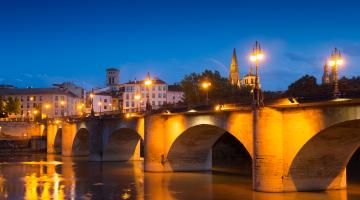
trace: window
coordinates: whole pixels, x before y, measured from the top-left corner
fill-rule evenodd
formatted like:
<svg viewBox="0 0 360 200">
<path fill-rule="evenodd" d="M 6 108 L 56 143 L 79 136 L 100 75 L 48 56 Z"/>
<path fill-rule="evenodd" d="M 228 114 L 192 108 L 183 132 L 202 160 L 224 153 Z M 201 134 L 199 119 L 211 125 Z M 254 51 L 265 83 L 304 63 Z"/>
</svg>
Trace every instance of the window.
<svg viewBox="0 0 360 200">
<path fill-rule="evenodd" d="M 39 96 L 39 101 L 42 101 L 42 96 Z"/>
<path fill-rule="evenodd" d="M 152 91 L 155 91 L 155 87 L 156 86 L 152 87 Z"/>
<path fill-rule="evenodd" d="M 129 107 L 129 103 L 130 102 L 126 101 L 126 107 Z"/>
<path fill-rule="evenodd" d="M 36 108 L 37 106 L 37 104 L 35 103 L 33 103 L 33 108 Z"/>
<path fill-rule="evenodd" d="M 107 101 L 107 99 L 104 99 L 105 104 Z"/>
<path fill-rule="evenodd" d="M 61 96 L 61 100 L 64 100 L 64 96 Z"/>
<path fill-rule="evenodd" d="M 30 99 L 29 95 L 28 97 L 27 95 L 27 101 L 31 100 Z"/>
<path fill-rule="evenodd" d="M 135 107 L 135 105 L 133 101 L 131 103 L 131 107 Z"/>
<path fill-rule="evenodd" d="M 158 101 L 158 105 L 161 105 L 163 103 L 160 101 Z"/>
<path fill-rule="evenodd" d="M 58 96 L 55 96 L 55 101 L 58 101 Z"/>
<path fill-rule="evenodd" d="M 163 86 L 163 90 L 166 91 L 166 86 Z"/>
<path fill-rule="evenodd" d="M 33 101 L 36 101 L 36 96 L 34 96 L 33 99 Z"/>
<path fill-rule="evenodd" d="M 107 106 L 104 106 L 104 110 L 108 109 L 107 108 Z"/>
<path fill-rule="evenodd" d="M 155 98 L 155 93 L 152 93 L 152 98 Z"/>
<path fill-rule="evenodd" d="M 163 105 L 167 104 L 166 103 L 166 101 L 163 101 Z"/>
<path fill-rule="evenodd" d="M 58 108 L 58 103 L 56 102 L 55 104 L 55 108 Z"/>
<path fill-rule="evenodd" d="M 21 101 L 23 101 L 23 96 L 21 96 Z"/>
<path fill-rule="evenodd" d="M 152 105 L 155 106 L 155 101 L 152 101 Z"/>
<path fill-rule="evenodd" d="M 163 93 L 163 98 L 166 98 L 166 93 Z"/>
<path fill-rule="evenodd" d="M 158 89 L 160 92 L 162 88 L 159 84 Z"/>
<path fill-rule="evenodd" d="M 161 98 L 162 96 L 162 94 L 160 92 L 158 95 L 158 98 Z"/>
<path fill-rule="evenodd" d="M 129 99 L 129 95 L 130 94 L 126 93 L 126 99 Z"/>
</svg>

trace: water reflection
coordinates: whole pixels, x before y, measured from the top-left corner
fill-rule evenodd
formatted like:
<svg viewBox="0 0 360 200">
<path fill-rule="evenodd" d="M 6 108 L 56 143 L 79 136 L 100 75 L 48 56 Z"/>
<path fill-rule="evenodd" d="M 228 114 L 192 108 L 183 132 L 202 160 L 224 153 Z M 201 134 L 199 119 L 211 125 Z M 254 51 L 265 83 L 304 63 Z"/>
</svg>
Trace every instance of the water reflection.
<svg viewBox="0 0 360 200">
<path fill-rule="evenodd" d="M 252 199 L 269 200 L 301 200 L 305 199 L 318 200 L 332 199 L 349 200 L 360 199 L 360 183 L 349 183 L 349 190 L 336 190 L 324 192 L 280 193 L 263 193 L 253 192 L 251 188 L 251 178 L 236 175 L 217 173 L 143 173 L 143 162 L 132 162 L 128 163 L 112 162 L 101 163 L 89 162 L 84 158 L 79 158 L 63 157 L 51 155 L 39 155 L 35 156 L 0 157 L 0 199 L 54 199 L 58 200 L 65 199 L 136 199 L 143 200 L 154 199 L 158 200 L 187 199 L 243 199 L 248 200 Z"/>
</svg>

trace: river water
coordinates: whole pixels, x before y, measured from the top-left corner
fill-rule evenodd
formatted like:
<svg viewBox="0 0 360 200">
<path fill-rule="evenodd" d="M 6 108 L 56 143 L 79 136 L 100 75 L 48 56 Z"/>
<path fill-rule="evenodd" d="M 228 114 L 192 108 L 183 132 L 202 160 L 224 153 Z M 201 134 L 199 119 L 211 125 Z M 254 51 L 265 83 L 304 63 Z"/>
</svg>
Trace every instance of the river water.
<svg viewBox="0 0 360 200">
<path fill-rule="evenodd" d="M 103 163 L 91 162 L 86 161 L 86 158 L 76 158 L 64 157 L 53 155 L 26 155 L 24 156 L 0 156 L 0 199 L 153 199 L 157 200 L 186 199 L 237 199 L 248 200 L 252 199 L 267 200 L 326 200 L 331 199 L 352 200 L 356 200 L 360 199 L 360 182 L 353 181 L 349 181 L 348 190 L 340 190 L 321 192 L 266 193 L 254 192 L 251 189 L 252 185 L 251 178 L 233 174 L 225 173 L 214 173 L 208 172 L 198 173 L 143 173 L 143 162 L 139 161 L 126 163 L 116 162 L 107 162 Z"/>
</svg>

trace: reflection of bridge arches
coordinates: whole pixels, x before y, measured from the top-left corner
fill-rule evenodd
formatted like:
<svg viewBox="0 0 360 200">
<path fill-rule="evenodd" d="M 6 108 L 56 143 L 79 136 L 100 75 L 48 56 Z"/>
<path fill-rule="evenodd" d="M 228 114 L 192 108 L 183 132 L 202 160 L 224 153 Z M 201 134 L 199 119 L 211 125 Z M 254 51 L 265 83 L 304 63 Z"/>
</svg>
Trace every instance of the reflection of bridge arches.
<svg viewBox="0 0 360 200">
<path fill-rule="evenodd" d="M 187 129 L 175 139 L 168 153 L 167 160 L 173 171 L 189 171 L 208 170 L 212 170 L 212 151 L 214 146 L 219 139 L 224 135 L 228 135 L 236 141 L 239 146 L 241 146 L 249 157 L 251 159 L 249 152 L 244 146 L 240 140 L 235 136 L 223 129 L 213 125 L 201 124 Z"/>
<path fill-rule="evenodd" d="M 89 154 L 89 132 L 87 129 L 83 128 L 82 128 L 80 129 L 79 129 L 75 136 L 72 147 L 72 155 L 75 156 L 88 156 Z"/>
<path fill-rule="evenodd" d="M 140 150 L 141 136 L 135 130 L 128 128 L 120 128 L 110 134 L 108 141 L 108 142 L 105 146 L 104 152 L 103 155 L 103 160 L 108 161 L 122 161 L 135 160 L 140 159 Z"/>
<path fill-rule="evenodd" d="M 346 173 L 345 169 L 350 159 L 354 153 L 360 146 L 360 120 L 352 120 L 333 125 L 323 130 L 310 139 L 297 153 L 290 167 L 289 173 L 295 186 L 298 191 L 305 190 L 324 190 L 330 187 L 333 189 L 338 189 L 346 187 Z"/>
<path fill-rule="evenodd" d="M 54 141 L 54 153 L 59 154 L 61 154 L 62 150 L 62 128 L 61 128 L 57 129 L 57 130 Z"/>
</svg>

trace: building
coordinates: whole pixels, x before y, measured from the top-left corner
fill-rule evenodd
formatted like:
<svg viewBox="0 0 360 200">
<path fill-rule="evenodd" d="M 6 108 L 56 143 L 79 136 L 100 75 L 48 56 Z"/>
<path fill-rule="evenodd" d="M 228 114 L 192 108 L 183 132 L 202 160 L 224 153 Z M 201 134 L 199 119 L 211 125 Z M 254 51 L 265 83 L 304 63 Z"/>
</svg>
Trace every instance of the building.
<svg viewBox="0 0 360 200">
<path fill-rule="evenodd" d="M 108 92 L 103 92 L 99 93 L 96 93 L 92 95 L 91 101 L 90 103 L 90 107 L 93 107 L 95 113 L 99 113 L 112 111 L 114 110 L 113 105 L 112 94 Z"/>
<path fill-rule="evenodd" d="M 328 84 L 330 83 L 330 79 L 328 70 L 328 66 L 327 63 L 325 63 L 323 69 L 322 84 Z"/>
<path fill-rule="evenodd" d="M 130 81 L 122 85 L 123 89 L 122 98 L 122 108 L 124 112 L 129 112 L 146 111 L 146 105 L 147 99 L 154 110 L 155 109 L 167 103 L 167 92 L 168 90 L 166 82 L 157 78 L 150 79 L 149 74 L 147 79 L 138 81 Z M 151 85 L 146 86 L 145 84 L 146 80 L 151 80 Z"/>
<path fill-rule="evenodd" d="M 241 81 L 239 72 L 238 68 L 238 64 L 237 60 L 236 51 L 234 47 L 230 69 L 229 80 L 232 85 L 237 85 L 239 88 L 241 85 Z"/>
<path fill-rule="evenodd" d="M 76 85 L 70 82 L 64 82 L 60 84 L 53 84 L 54 87 L 59 88 L 65 91 L 68 91 L 74 94 L 78 97 L 85 100 L 85 90 L 83 88 Z"/>
<path fill-rule="evenodd" d="M 246 74 L 246 76 L 245 74 L 242 80 L 242 85 L 244 86 L 248 86 L 254 88 L 255 86 L 256 76 L 253 72 L 253 70 L 251 67 L 249 73 Z M 261 84 L 259 82 L 259 88 L 261 88 Z"/>
<path fill-rule="evenodd" d="M 56 118 L 64 116 L 78 115 L 82 113 L 82 109 L 78 109 L 83 107 L 83 99 L 79 97 L 71 92 L 60 88 L 12 88 L 10 89 L 0 89 L 0 95 L 3 99 L 7 99 L 9 97 L 20 100 L 21 104 L 21 110 L 20 114 L 15 117 L 28 118 L 33 118 L 38 115 L 43 116 L 41 117 Z"/>
<path fill-rule="evenodd" d="M 232 59 L 230 67 L 229 82 L 233 85 L 235 85 L 239 87 L 245 86 L 249 86 L 253 88 L 255 87 L 255 84 L 256 76 L 253 72 L 253 70 L 250 66 L 250 70 L 248 74 L 244 75 L 242 79 L 240 77 L 236 53 L 235 47 L 232 55 Z M 258 78 L 259 82 L 259 88 L 261 88 L 260 81 Z"/>
<path fill-rule="evenodd" d="M 184 92 L 182 90 L 181 86 L 177 84 L 173 84 L 175 85 L 168 85 L 167 98 L 166 102 L 169 104 L 176 104 L 183 101 L 184 96 Z"/>
<path fill-rule="evenodd" d="M 109 68 L 107 69 L 106 70 L 106 85 L 107 87 L 116 88 L 119 86 L 120 78 L 119 76 L 120 72 L 118 69 L 114 68 Z"/>
</svg>

